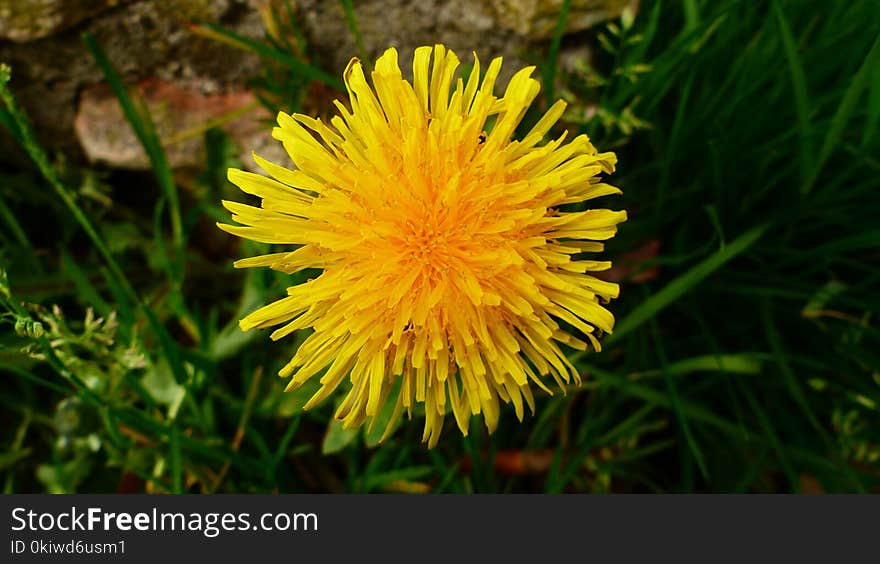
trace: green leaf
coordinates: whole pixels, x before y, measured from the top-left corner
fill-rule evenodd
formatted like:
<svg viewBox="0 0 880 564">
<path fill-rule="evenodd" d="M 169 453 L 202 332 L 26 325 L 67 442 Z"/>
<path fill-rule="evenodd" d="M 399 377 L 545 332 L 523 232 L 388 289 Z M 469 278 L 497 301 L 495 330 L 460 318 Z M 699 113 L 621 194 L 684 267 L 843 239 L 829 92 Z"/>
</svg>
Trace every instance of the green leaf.
<svg viewBox="0 0 880 564">
<path fill-rule="evenodd" d="M 343 429 L 342 422 L 334 418 L 329 422 L 322 444 L 322 454 L 327 455 L 339 452 L 352 443 L 358 437 L 358 429 Z"/>
<path fill-rule="evenodd" d="M 392 386 L 385 399 L 379 412 L 374 419 L 369 424 L 365 431 L 365 444 L 371 448 L 377 446 L 384 435 L 395 409 L 400 391 L 401 381 L 399 377 Z M 396 429 L 403 419 L 399 418 L 393 427 Z M 392 429 L 388 436 L 395 431 Z"/>
<path fill-rule="evenodd" d="M 187 390 L 176 381 L 168 367 L 163 361 L 159 364 L 150 368 L 144 375 L 141 381 L 144 388 L 149 392 L 151 397 L 158 403 L 168 406 L 172 408 L 180 405 Z"/>
<path fill-rule="evenodd" d="M 321 385 L 316 377 L 308 380 L 301 386 L 295 390 L 291 391 L 283 391 L 279 390 L 280 397 L 274 396 L 270 396 L 266 398 L 265 404 L 273 403 L 275 414 L 281 417 L 291 417 L 299 414 L 303 412 L 303 407 L 314 394 L 320 389 Z"/>
</svg>

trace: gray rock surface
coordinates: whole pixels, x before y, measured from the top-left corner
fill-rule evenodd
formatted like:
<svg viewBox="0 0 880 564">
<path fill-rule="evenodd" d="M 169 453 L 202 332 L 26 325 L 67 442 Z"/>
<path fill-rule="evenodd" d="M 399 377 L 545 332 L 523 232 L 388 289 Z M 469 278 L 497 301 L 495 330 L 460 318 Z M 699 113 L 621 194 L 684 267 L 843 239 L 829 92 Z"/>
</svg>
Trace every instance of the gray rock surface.
<svg viewBox="0 0 880 564">
<path fill-rule="evenodd" d="M 418 46 L 442 43 L 456 52 L 464 60 L 469 60 L 473 50 L 484 60 L 501 55 L 512 62 L 508 67 L 517 66 L 535 57 L 529 53 L 552 37 L 564 0 L 361 0 L 355 2 L 357 21 L 368 57 L 376 57 L 391 45 L 401 50 L 401 65 L 408 64 L 407 56 Z M 324 0 L 301 0 L 297 3 L 303 28 L 310 43 L 317 47 L 327 68 L 342 70 L 350 57 L 358 53 L 340 2 Z M 572 0 L 565 30 L 566 34 L 582 31 L 598 23 L 619 16 L 625 6 L 637 7 L 637 0 Z"/>
<path fill-rule="evenodd" d="M 217 100 L 241 100 L 248 96 L 246 82 L 262 70 L 258 57 L 224 43 L 192 32 L 188 24 L 193 18 L 215 22 L 243 36 L 264 40 L 266 16 L 270 8 L 284 6 L 280 0 L 0 0 L 0 60 L 13 68 L 12 88 L 34 123 L 41 142 L 75 160 L 99 160 L 112 166 L 143 167 L 146 163 L 120 113 L 111 111 L 113 101 L 98 86 L 104 78 L 83 44 L 81 34 L 87 30 L 98 40 L 127 85 L 166 85 L 149 100 L 154 110 L 169 106 L 178 117 L 159 128 L 162 135 L 173 137 L 218 117 L 216 112 L 228 107 Z M 553 32 L 563 0 L 355 0 L 355 10 L 367 57 L 374 58 L 391 45 L 401 50 L 401 63 L 407 73 L 414 47 L 441 42 L 456 51 L 466 63 L 474 50 L 485 60 L 504 55 L 505 69 L 500 82 L 522 64 L 536 61 Z M 296 21 L 319 65 L 335 75 L 340 75 L 350 57 L 359 54 L 339 0 L 290 0 Z M 572 0 L 567 33 L 575 32 L 619 14 L 624 5 L 634 4 L 637 0 Z M 199 140 L 190 139 L 169 148 L 173 165 L 184 166 L 198 162 Z M 253 140 L 253 126 L 240 122 L 231 129 L 234 139 Z M 193 109 L 185 118 L 178 113 L 201 103 L 205 107 Z M 267 117 L 255 111 L 253 119 Z"/>
<path fill-rule="evenodd" d="M 86 30 L 95 37 L 127 84 L 134 84 L 148 78 L 154 78 L 208 94 L 241 89 L 247 79 L 259 72 L 259 60 L 256 56 L 208 38 L 191 33 L 186 24 L 189 17 L 200 17 L 218 22 L 244 35 L 263 38 L 263 29 L 261 17 L 247 2 L 234 0 L 206 1 L 159 0 L 149 1 L 118 2 L 90 18 L 48 36 L 25 42 L 0 41 L 0 60 L 11 65 L 13 76 L 11 87 L 33 122 L 38 136 L 46 146 L 62 151 L 73 159 L 85 157 L 72 127 L 81 94 L 103 80 L 103 75 L 84 45 L 81 36 Z"/>
<path fill-rule="evenodd" d="M 93 16 L 109 8 L 122 3 L 121 0 L 0 0 L 0 38 L 20 42 L 29 41 L 51 35 Z"/>
</svg>

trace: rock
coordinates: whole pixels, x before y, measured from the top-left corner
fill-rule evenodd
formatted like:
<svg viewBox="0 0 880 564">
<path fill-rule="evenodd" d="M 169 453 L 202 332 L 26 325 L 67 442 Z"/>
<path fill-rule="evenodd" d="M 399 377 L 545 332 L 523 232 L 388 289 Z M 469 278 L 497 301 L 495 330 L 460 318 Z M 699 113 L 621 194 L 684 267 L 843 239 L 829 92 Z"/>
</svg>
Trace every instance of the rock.
<svg viewBox="0 0 880 564">
<path fill-rule="evenodd" d="M 491 0 L 499 23 L 520 35 L 535 40 L 550 39 L 554 34 L 560 12 L 563 6 L 563 0 Z M 627 6 L 637 7 L 637 0 L 571 0 L 565 30 L 566 34 L 582 31 L 602 22 L 619 16 Z"/>
<path fill-rule="evenodd" d="M 480 2 L 469 0 L 422 0 L 415 2 L 400 0 L 362 0 L 356 3 L 356 18 L 367 55 L 373 59 L 391 45 L 399 49 L 404 73 L 410 71 L 411 53 L 418 46 L 442 43 L 456 52 L 465 62 L 469 62 L 471 52 L 475 51 L 484 60 L 504 55 L 508 74 L 515 68 L 534 62 L 534 46 L 552 36 L 563 0 L 491 0 Z M 350 57 L 359 55 L 340 3 L 321 0 L 302 0 L 297 3 L 299 19 L 309 44 L 317 50 L 324 67 L 341 73 Z M 619 16 L 626 6 L 636 7 L 639 0 L 573 0 L 565 33 L 581 31 L 594 24 Z"/>
<path fill-rule="evenodd" d="M 0 42 L 0 61 L 10 64 L 14 75 L 10 86 L 33 123 L 40 142 L 51 149 L 61 151 L 72 161 L 83 160 L 85 155 L 74 133 L 73 124 L 80 94 L 105 80 L 80 37 L 84 31 L 90 32 L 101 46 L 126 84 L 132 84 L 150 78 L 177 85 L 186 90 L 198 89 L 207 94 L 241 91 L 246 81 L 261 70 L 259 57 L 217 41 L 191 33 L 187 27 L 188 17 L 198 17 L 217 22 L 237 33 L 257 39 L 264 38 L 261 15 L 244 0 L 155 0 L 146 1 L 116 2 L 117 6 L 52 35 L 24 43 Z M 122 119 L 119 128 L 129 127 Z"/>
<path fill-rule="evenodd" d="M 266 124 L 273 116 L 260 105 L 255 95 L 248 89 L 208 95 L 200 88 L 186 88 L 156 78 L 138 83 L 135 89 L 148 108 L 166 153 L 170 165 L 174 168 L 196 166 L 204 162 L 204 132 L 210 127 L 221 127 L 242 150 L 240 157 L 245 166 L 252 169 L 257 168 L 251 156 L 252 149 L 262 156 L 281 163 L 288 160 L 280 144 L 272 142 Z M 74 123 L 76 135 L 88 159 L 92 162 L 108 164 L 120 168 L 145 169 L 150 167 L 149 160 L 133 130 L 129 125 L 114 94 L 106 85 L 99 85 L 82 91 Z"/>
<path fill-rule="evenodd" d="M 196 18 L 214 22 L 240 35 L 264 41 L 270 12 L 286 13 L 284 0 L 0 0 L 0 39 L 0 60 L 13 66 L 12 89 L 34 123 L 39 140 L 52 150 L 62 151 L 69 160 L 101 161 L 110 166 L 143 168 L 149 165 L 120 109 L 105 87 L 98 87 L 105 79 L 81 40 L 82 31 L 89 31 L 103 47 L 125 84 L 138 85 L 152 110 L 173 166 L 198 164 L 202 149 L 200 136 L 185 136 L 232 110 L 249 106 L 254 98 L 245 84 L 265 70 L 257 56 L 224 43 L 192 32 L 188 23 Z M 498 55 L 506 57 L 498 88 L 518 67 L 536 63 L 555 27 L 562 0 L 418 0 L 359 0 L 354 6 L 367 57 L 373 59 L 391 45 L 400 49 L 403 72 L 408 73 L 414 47 L 441 42 L 456 51 L 466 65 L 475 50 L 484 62 Z M 297 28 L 301 30 L 313 62 L 338 77 L 351 57 L 359 54 L 339 0 L 299 0 L 292 3 Z M 256 121 L 267 116 L 254 106 L 254 115 L 223 125 L 248 155 L 253 148 L 268 158 L 283 157 L 270 135 L 270 124 Z M 604 19 L 614 17 L 636 0 L 572 0 L 566 32 L 575 32 Z M 306 113 L 323 111 L 338 94 L 313 83 L 304 104 Z M 290 33 L 290 27 L 280 23 L 270 33 Z M 0 145 L 0 160 L 17 157 Z M 0 133 L 0 142 L 10 145 L 10 140 Z"/>
<path fill-rule="evenodd" d="M 6 39 L 18 42 L 23 42 L 48 36 L 78 23 L 122 2 L 118 0 L 0 0 L 0 39 Z"/>
</svg>

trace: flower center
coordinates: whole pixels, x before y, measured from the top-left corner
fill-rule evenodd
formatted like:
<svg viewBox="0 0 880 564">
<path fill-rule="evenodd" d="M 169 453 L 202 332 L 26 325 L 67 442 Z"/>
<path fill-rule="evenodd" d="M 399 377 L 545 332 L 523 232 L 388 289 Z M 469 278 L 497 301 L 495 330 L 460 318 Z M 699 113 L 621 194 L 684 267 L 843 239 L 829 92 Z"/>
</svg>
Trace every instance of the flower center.
<svg viewBox="0 0 880 564">
<path fill-rule="evenodd" d="M 404 229 L 405 246 L 409 259 L 439 273 L 448 270 L 452 258 L 451 253 L 454 242 L 450 228 L 439 221 L 437 217 L 432 214 L 428 214 L 420 221 L 407 221 Z"/>
</svg>

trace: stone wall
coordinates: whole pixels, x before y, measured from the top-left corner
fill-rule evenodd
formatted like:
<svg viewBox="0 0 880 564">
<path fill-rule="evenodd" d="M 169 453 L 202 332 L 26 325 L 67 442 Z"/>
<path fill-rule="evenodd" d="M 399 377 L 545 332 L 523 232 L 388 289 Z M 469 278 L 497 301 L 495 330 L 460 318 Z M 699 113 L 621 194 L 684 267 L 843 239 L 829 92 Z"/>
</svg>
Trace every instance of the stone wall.
<svg viewBox="0 0 880 564">
<path fill-rule="evenodd" d="M 261 70 L 258 57 L 191 31 L 188 23 L 194 18 L 215 22 L 246 37 L 265 39 L 265 15 L 272 0 L 0 0 L 0 60 L 13 66 L 13 90 L 29 114 L 43 143 L 75 160 L 101 161 L 116 167 L 143 168 L 148 164 L 80 37 L 87 30 L 98 40 L 127 84 L 139 87 L 152 110 L 174 166 L 184 166 L 199 162 L 201 146 L 199 127 L 233 111 L 246 114 L 224 125 L 243 146 L 260 146 L 269 143 L 267 126 L 259 120 L 269 117 L 257 104 L 246 83 Z M 562 0 L 354 0 L 355 10 L 367 55 L 373 58 L 390 45 L 400 48 L 404 66 L 413 47 L 442 41 L 466 59 L 475 49 L 484 60 L 501 54 L 511 61 L 508 70 L 528 59 L 546 44 L 553 31 Z M 291 0 L 296 21 L 316 58 L 314 62 L 337 76 L 357 49 L 338 0 Z M 575 33 L 615 15 L 635 0 L 572 0 L 567 33 Z"/>
</svg>

